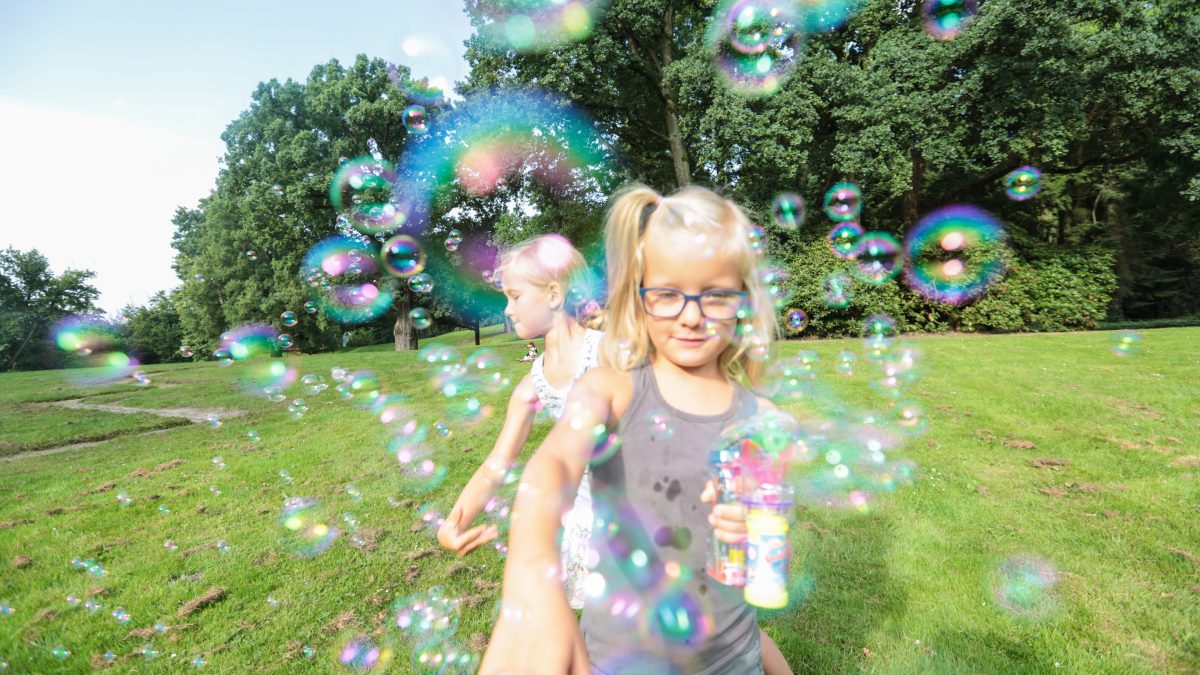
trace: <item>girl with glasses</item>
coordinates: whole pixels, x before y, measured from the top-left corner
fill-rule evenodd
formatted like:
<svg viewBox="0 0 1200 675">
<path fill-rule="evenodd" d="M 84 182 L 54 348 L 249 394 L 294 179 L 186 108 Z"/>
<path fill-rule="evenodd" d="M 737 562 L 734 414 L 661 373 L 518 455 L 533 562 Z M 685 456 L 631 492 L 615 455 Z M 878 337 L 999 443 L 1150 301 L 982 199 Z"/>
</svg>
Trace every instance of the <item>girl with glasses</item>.
<svg viewBox="0 0 1200 675">
<path fill-rule="evenodd" d="M 590 371 L 574 386 L 561 418 L 526 466 L 514 508 L 500 613 L 480 671 L 486 675 L 559 673 L 762 673 L 765 660 L 773 672 L 791 672 L 775 647 L 758 629 L 756 611 L 744 601 L 741 588 L 725 587 L 703 573 L 709 533 L 726 542 L 745 538 L 745 508 L 739 505 L 717 505 L 708 478 L 705 454 L 723 429 L 772 405 L 746 388 L 758 384 L 763 365 L 749 357 L 745 336 L 754 336 L 756 348 L 765 349 L 777 331 L 773 302 L 755 273 L 757 258 L 746 235 L 751 225 L 740 207 L 706 189 L 690 187 L 665 197 L 646 187 L 632 185 L 614 198 L 605 223 L 609 299 L 601 367 Z M 576 625 L 566 596 L 556 581 L 562 563 L 555 538 L 576 486 L 589 472 L 595 522 L 586 558 L 585 602 L 580 625 Z"/>
</svg>

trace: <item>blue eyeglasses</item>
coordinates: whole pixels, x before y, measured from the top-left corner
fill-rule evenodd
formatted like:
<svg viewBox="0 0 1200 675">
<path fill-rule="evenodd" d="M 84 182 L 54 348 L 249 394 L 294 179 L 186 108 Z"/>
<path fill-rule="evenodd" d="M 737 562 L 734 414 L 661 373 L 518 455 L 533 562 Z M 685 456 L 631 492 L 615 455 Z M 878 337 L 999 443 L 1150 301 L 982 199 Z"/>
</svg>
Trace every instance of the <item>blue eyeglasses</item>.
<svg viewBox="0 0 1200 675">
<path fill-rule="evenodd" d="M 695 301 L 700 310 L 701 316 L 708 319 L 726 321 L 736 319 L 749 296 L 747 292 L 721 289 L 712 289 L 696 295 L 690 295 L 673 288 L 643 288 L 639 290 L 645 312 L 655 318 L 672 319 L 678 317 L 684 310 L 688 302 Z"/>
</svg>

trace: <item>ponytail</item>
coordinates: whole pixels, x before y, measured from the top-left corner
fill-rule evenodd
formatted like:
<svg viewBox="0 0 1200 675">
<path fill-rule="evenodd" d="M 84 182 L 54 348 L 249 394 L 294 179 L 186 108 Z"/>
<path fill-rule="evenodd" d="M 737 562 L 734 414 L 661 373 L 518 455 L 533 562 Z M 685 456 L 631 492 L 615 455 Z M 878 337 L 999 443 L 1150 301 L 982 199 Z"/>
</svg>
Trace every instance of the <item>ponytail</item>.
<svg viewBox="0 0 1200 675">
<path fill-rule="evenodd" d="M 641 311 L 639 289 L 641 284 L 642 266 L 641 241 L 647 221 L 662 198 L 660 194 L 645 185 L 635 184 L 623 189 L 615 195 L 606 218 L 606 253 L 608 297 L 608 308 L 604 318 L 607 337 L 604 342 L 602 358 L 607 365 L 623 372 L 642 362 L 648 354 L 649 348 L 644 337 L 645 321 Z"/>
</svg>

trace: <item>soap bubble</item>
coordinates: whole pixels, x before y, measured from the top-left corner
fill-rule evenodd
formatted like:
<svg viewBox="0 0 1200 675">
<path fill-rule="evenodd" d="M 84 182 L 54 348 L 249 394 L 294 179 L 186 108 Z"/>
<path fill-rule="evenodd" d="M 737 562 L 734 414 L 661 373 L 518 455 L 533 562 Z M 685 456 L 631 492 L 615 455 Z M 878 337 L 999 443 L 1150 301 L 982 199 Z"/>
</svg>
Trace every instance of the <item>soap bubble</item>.
<svg viewBox="0 0 1200 675">
<path fill-rule="evenodd" d="M 877 285 L 893 278 L 900 272 L 904 257 L 900 243 L 891 235 L 883 232 L 867 232 L 862 237 L 856 257 L 853 269 L 861 280 Z"/>
<path fill-rule="evenodd" d="M 1000 608 L 1019 618 L 1032 620 L 1045 618 L 1054 613 L 1058 605 L 1057 590 L 1059 575 L 1051 564 L 1045 560 L 1031 555 L 1017 555 L 1004 561 L 995 572 L 993 586 L 993 597 Z"/>
<path fill-rule="evenodd" d="M 338 323 L 355 324 L 367 322 L 377 318 L 391 306 L 395 285 L 393 279 L 381 276 L 385 267 L 371 250 L 364 251 L 362 242 L 347 236 L 336 236 L 324 240 L 311 248 L 305 257 L 301 269 L 301 275 L 310 289 L 310 293 L 317 305 L 329 318 Z"/>
<path fill-rule="evenodd" d="M 505 2 L 480 5 L 480 11 L 484 22 L 477 33 L 485 43 L 496 49 L 528 52 L 550 50 L 588 37 L 608 4 L 608 0 L 523 0 L 519 2 Z"/>
<path fill-rule="evenodd" d="M 51 653 L 54 658 L 61 661 L 67 659 L 71 654 L 70 650 L 60 645 L 52 648 Z"/>
<path fill-rule="evenodd" d="M 281 321 L 284 326 L 291 327 L 297 325 L 298 320 L 295 312 L 289 311 L 284 311 L 281 315 Z"/>
<path fill-rule="evenodd" d="M 182 345 L 180 348 L 180 355 L 185 358 L 193 358 L 193 352 L 190 346 Z"/>
<path fill-rule="evenodd" d="M 802 310 L 794 310 L 787 315 L 787 325 L 789 329 L 795 332 L 801 332 L 807 327 L 809 319 L 807 314 Z"/>
<path fill-rule="evenodd" d="M 312 557 L 328 550 L 341 532 L 328 524 L 327 514 L 316 499 L 304 497 L 295 497 L 285 500 L 280 521 L 284 528 L 283 546 L 297 557 Z"/>
<path fill-rule="evenodd" d="M 60 349 L 70 354 L 71 364 L 85 367 L 68 370 L 68 377 L 75 383 L 85 386 L 104 385 L 120 381 L 130 376 L 139 364 L 137 360 L 121 349 L 122 337 L 113 325 L 97 316 L 72 315 L 61 320 L 51 329 L 55 342 Z"/>
<path fill-rule="evenodd" d="M 282 349 L 290 349 L 293 345 L 293 338 L 288 334 L 280 334 L 276 339 L 278 346 Z"/>
<path fill-rule="evenodd" d="M 846 222 L 856 220 L 862 209 L 862 192 L 856 184 L 848 182 L 843 182 L 832 186 L 826 193 L 824 197 L 824 209 L 829 218 L 838 222 Z"/>
<path fill-rule="evenodd" d="M 670 417 L 665 411 L 659 410 L 653 410 L 647 414 L 646 418 L 650 428 L 650 437 L 652 442 L 663 441 L 671 438 L 675 432 Z"/>
<path fill-rule="evenodd" d="M 931 35 L 939 39 L 948 40 L 957 36 L 974 18 L 978 10 L 978 0 L 925 0 L 923 4 L 923 12 L 925 19 L 925 29 Z"/>
<path fill-rule="evenodd" d="M 829 308 L 845 308 L 850 304 L 852 297 L 851 287 L 853 282 L 849 276 L 843 272 L 835 271 L 827 275 L 823 281 L 823 287 L 825 303 Z"/>
<path fill-rule="evenodd" d="M 257 260 L 258 256 L 256 251 L 252 249 L 247 249 L 244 253 L 246 259 L 252 262 Z"/>
<path fill-rule="evenodd" d="M 806 216 L 805 204 L 799 195 L 792 193 L 783 193 L 775 197 L 772 206 L 772 210 L 776 224 L 787 230 L 794 230 L 804 223 Z"/>
<path fill-rule="evenodd" d="M 1112 352 L 1116 355 L 1123 357 L 1137 354 L 1140 350 L 1138 344 L 1141 339 L 1140 334 L 1134 331 L 1126 331 L 1117 331 L 1113 336 Z"/>
<path fill-rule="evenodd" d="M 334 175 L 330 188 L 330 200 L 333 208 L 341 214 L 338 221 L 348 224 L 363 235 L 390 234 L 404 225 L 408 215 L 392 201 L 392 191 L 397 179 L 394 169 L 389 162 L 369 156 L 362 156 L 342 164 Z"/>
<path fill-rule="evenodd" d="M 1016 201 L 1024 201 L 1032 198 L 1038 194 L 1042 187 L 1042 173 L 1033 166 L 1022 166 L 1007 174 L 1004 179 L 1007 197 Z"/>
<path fill-rule="evenodd" d="M 426 108 L 421 105 L 410 105 L 402 112 L 402 122 L 405 128 L 412 134 L 424 134 L 428 132 L 427 113 Z"/>
<path fill-rule="evenodd" d="M 832 252 L 841 259 L 853 259 L 860 250 L 860 245 L 864 231 L 858 223 L 851 221 L 840 223 L 829 231 L 828 239 Z"/>
<path fill-rule="evenodd" d="M 803 28 L 794 3 L 775 0 L 725 0 L 715 10 L 706 37 L 706 42 L 715 59 L 718 71 L 731 89 L 749 95 L 773 95 L 793 73 L 803 53 Z"/>
<path fill-rule="evenodd" d="M 338 662 L 347 669 L 363 672 L 372 671 L 378 667 L 381 671 L 385 670 L 394 653 L 390 647 L 380 647 L 370 636 L 354 636 L 344 642 L 338 651 Z"/>
<path fill-rule="evenodd" d="M 316 302 L 311 300 L 304 303 L 304 311 L 309 314 L 316 314 L 319 308 Z"/>
<path fill-rule="evenodd" d="M 386 241 L 382 248 L 381 253 L 385 269 L 392 274 L 400 277 L 407 278 L 420 273 L 424 269 L 426 262 L 426 256 L 424 251 L 415 239 L 406 235 L 399 235 Z"/>
<path fill-rule="evenodd" d="M 426 273 L 421 273 L 413 276 L 408 279 L 408 285 L 409 289 L 416 293 L 429 293 L 433 288 L 433 281 L 431 276 Z"/>
<path fill-rule="evenodd" d="M 980 297 L 1002 278 L 1005 271 L 1005 234 L 998 220 L 988 212 L 970 205 L 951 205 L 935 210 L 921 219 L 905 238 L 905 279 L 912 289 L 927 299 L 952 305 L 962 305 Z"/>
<path fill-rule="evenodd" d="M 415 307 L 408 313 L 415 329 L 421 330 L 429 328 L 432 324 L 432 319 L 429 315 L 428 311 L 420 307 Z"/>
</svg>

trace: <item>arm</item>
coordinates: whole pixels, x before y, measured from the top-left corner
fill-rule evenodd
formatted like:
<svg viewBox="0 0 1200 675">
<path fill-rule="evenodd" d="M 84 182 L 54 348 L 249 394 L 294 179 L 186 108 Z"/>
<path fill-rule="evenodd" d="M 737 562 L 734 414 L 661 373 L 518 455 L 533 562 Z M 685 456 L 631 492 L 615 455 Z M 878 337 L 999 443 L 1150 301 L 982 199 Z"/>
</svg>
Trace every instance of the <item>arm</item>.
<svg viewBox="0 0 1200 675">
<path fill-rule="evenodd" d="M 510 397 L 505 422 L 491 452 L 465 485 L 438 533 L 438 543 L 461 556 L 497 537 L 499 532 L 494 525 L 482 525 L 464 531 L 479 515 L 528 439 L 535 413 L 533 404 L 538 400 L 531 379 L 528 375 L 520 381 Z"/>
<path fill-rule="evenodd" d="M 728 543 L 738 543 L 745 540 L 747 531 L 746 524 L 747 510 L 745 506 L 739 503 L 729 504 L 716 504 L 717 496 L 716 487 L 714 481 L 710 480 L 705 484 L 701 497 L 702 502 L 715 504 L 709 517 L 708 521 L 714 528 L 714 535 L 720 541 Z M 777 410 L 776 406 L 768 399 L 761 397 L 757 397 L 759 411 Z"/>
<path fill-rule="evenodd" d="M 560 581 L 560 551 L 556 539 L 562 514 L 572 507 L 575 494 L 595 443 L 594 430 L 599 423 L 611 426 L 616 375 L 604 368 L 587 372 L 572 389 L 564 414 L 525 468 L 512 517 L 508 558 L 505 565 L 501 614 L 494 629 L 480 673 L 588 673 L 587 659 L 582 637 Z M 530 648 L 530 639 L 537 640 L 537 649 Z"/>
</svg>

